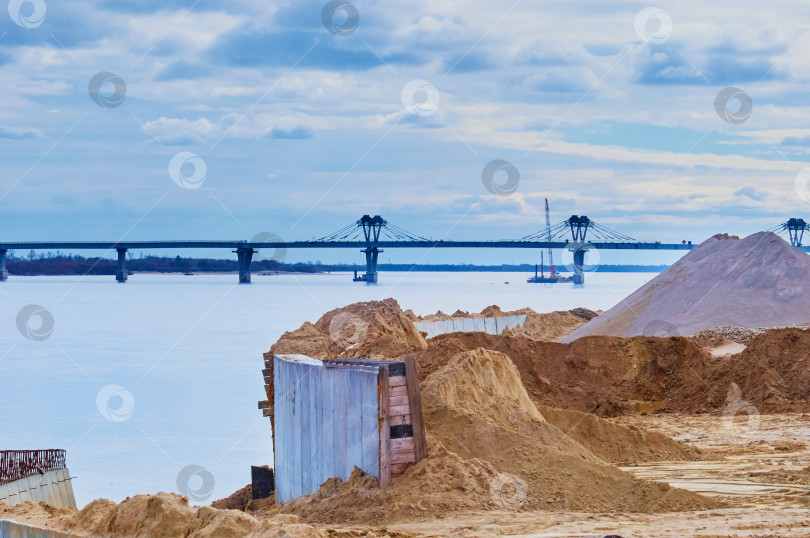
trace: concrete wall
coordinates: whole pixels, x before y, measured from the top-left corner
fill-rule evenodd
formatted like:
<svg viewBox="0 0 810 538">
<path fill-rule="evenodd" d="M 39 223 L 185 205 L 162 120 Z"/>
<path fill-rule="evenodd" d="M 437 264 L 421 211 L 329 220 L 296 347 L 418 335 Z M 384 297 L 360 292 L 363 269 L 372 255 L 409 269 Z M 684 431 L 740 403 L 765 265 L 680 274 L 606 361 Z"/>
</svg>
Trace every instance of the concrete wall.
<svg viewBox="0 0 810 538">
<path fill-rule="evenodd" d="M 434 321 L 423 321 L 414 323 L 417 330 L 427 333 L 427 338 L 431 338 L 437 335 L 456 332 L 484 332 L 488 334 L 496 335 L 500 334 L 507 328 L 513 328 L 524 323 L 527 315 L 516 315 L 514 316 L 508 316 L 485 318 L 455 318 L 450 320 Z"/>
<path fill-rule="evenodd" d="M 0 485 L 0 501 L 10 505 L 20 504 L 29 500 L 35 503 L 44 502 L 57 508 L 68 507 L 76 507 L 76 503 L 68 469 L 59 469 L 40 474 L 33 475 L 7 484 Z"/>
<path fill-rule="evenodd" d="M 6 520 L 0 520 L 0 538 L 78 538 L 76 535 L 41 529 L 36 528 Z"/>
<path fill-rule="evenodd" d="M 347 480 L 355 466 L 380 479 L 380 388 L 378 382 L 379 368 L 327 367 L 320 361 L 298 355 L 284 355 L 273 358 L 275 486 L 277 502 L 285 502 L 303 495 L 315 493 L 326 480 L 333 477 Z"/>
</svg>

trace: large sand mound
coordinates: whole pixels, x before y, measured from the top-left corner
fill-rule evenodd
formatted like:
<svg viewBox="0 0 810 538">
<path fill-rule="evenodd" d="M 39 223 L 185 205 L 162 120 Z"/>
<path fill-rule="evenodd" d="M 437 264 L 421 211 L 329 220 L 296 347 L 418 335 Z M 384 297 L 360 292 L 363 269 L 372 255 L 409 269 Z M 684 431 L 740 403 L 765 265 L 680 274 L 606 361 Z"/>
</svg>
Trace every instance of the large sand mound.
<svg viewBox="0 0 810 538">
<path fill-rule="evenodd" d="M 425 339 L 416 329 L 411 319 L 402 312 L 396 300 L 388 298 L 382 301 L 356 303 L 327 312 L 314 325 L 308 322 L 295 331 L 287 332 L 272 346 L 271 352 L 278 354 L 303 354 L 320 359 L 347 357 L 356 357 L 390 359 L 402 356 L 410 352 L 424 349 L 427 345 Z"/>
<path fill-rule="evenodd" d="M 715 501 L 661 484 L 637 480 L 615 467 L 607 464 L 555 426 L 547 422 L 528 396 L 515 366 L 506 355 L 481 348 L 457 354 L 422 385 L 425 424 L 430 442 L 429 457 L 416 464 L 384 490 L 377 489 L 376 480 L 357 470 L 346 483 L 331 478 L 317 494 L 297 499 L 286 507 L 310 521 L 374 521 L 390 522 L 415 516 L 435 517 L 450 512 L 513 509 L 562 509 L 593 512 L 616 511 L 638 511 L 645 512 L 702 509 L 717 506 Z"/>
<path fill-rule="evenodd" d="M 567 342 L 589 335 L 607 335 L 627 337 L 637 335 L 660 336 L 691 335 L 703 330 L 726 325 L 745 327 L 784 327 L 810 323 L 810 256 L 789 244 L 772 232 L 760 232 L 742 239 L 718 235 L 709 239 L 615 306 L 561 340 Z"/>
</svg>

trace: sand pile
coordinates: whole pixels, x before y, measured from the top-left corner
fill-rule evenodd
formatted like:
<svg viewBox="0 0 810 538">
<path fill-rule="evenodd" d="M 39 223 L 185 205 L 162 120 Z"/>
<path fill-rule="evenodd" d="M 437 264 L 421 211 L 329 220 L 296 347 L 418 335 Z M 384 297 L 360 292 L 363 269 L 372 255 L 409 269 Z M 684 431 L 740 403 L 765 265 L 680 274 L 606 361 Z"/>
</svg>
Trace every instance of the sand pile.
<svg viewBox="0 0 810 538">
<path fill-rule="evenodd" d="M 391 299 L 380 301 L 357 303 L 328 312 L 313 325 L 307 322 L 295 331 L 287 332 L 272 346 L 271 352 L 279 354 L 297 353 L 320 359 L 347 357 L 382 358 L 393 359 L 414 351 L 423 350 L 427 345 L 425 339 L 416 329 L 411 320 L 401 310 L 396 300 Z"/>
<path fill-rule="evenodd" d="M 522 382 L 535 404 L 611 416 L 636 411 L 638 402 L 664 402 L 668 410 L 691 411 L 703 397 L 700 409 L 708 410 L 711 404 L 705 400 L 705 393 L 701 380 L 714 362 L 707 352 L 688 338 L 666 338 L 638 337 L 627 339 L 612 337 L 588 337 L 566 344 L 476 333 L 455 333 L 431 339 L 429 348 L 418 355 L 421 376 L 430 375 L 459 352 L 481 347 L 507 354 L 520 372 Z"/>
<path fill-rule="evenodd" d="M 810 257 L 771 232 L 761 232 L 742 239 L 720 236 L 713 236 L 611 309 L 561 340 L 567 342 L 589 335 L 610 335 L 627 337 L 637 335 L 661 336 L 690 335 L 709 328 L 727 325 L 746 327 L 782 327 L 810 323 Z"/>
<path fill-rule="evenodd" d="M 394 521 L 415 516 L 438 517 L 449 512 L 514 509 L 570 510 L 579 511 L 663 511 L 701 509 L 717 506 L 712 500 L 664 485 L 634 479 L 628 474 L 606 463 L 544 418 L 526 393 L 518 371 L 506 355 L 481 348 L 457 354 L 422 385 L 424 420 L 430 443 L 429 457 L 410 468 L 386 490 L 379 490 L 374 479 L 357 470 L 346 484 L 335 478 L 327 482 L 317 494 L 296 500 L 287 507 L 310 521 Z"/>
<path fill-rule="evenodd" d="M 693 401 L 693 408 L 698 409 L 700 403 L 707 402 L 709 407 L 724 408 L 728 403 L 729 389 L 736 385 L 734 399 L 740 399 L 755 405 L 759 412 L 797 412 L 810 410 L 810 330 L 792 328 L 770 330 L 753 338 L 741 353 L 716 361 L 715 366 L 702 374 L 702 390 Z"/>
<path fill-rule="evenodd" d="M 154 495 L 138 495 L 117 504 L 105 499 L 93 501 L 80 511 L 73 509 L 55 509 L 43 503 L 36 505 L 29 503 L 7 507 L 0 502 L 0 517 L 13 519 L 19 522 L 78 535 L 105 538 L 141 537 L 182 538 L 240 538 L 244 537 L 257 538 L 284 536 L 307 537 L 327 537 L 327 533 L 304 524 L 298 523 L 298 517 L 290 515 L 277 515 L 260 520 L 237 510 L 221 510 L 211 507 L 196 508 L 189 506 L 186 498 L 176 494 L 160 493 Z"/>
</svg>

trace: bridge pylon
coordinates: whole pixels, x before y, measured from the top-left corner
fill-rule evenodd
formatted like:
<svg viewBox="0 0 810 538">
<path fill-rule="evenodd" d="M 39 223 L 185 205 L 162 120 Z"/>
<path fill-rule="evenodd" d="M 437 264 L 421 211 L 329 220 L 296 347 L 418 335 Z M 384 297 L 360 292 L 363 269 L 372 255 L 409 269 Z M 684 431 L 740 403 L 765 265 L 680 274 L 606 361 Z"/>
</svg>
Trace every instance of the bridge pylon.
<svg viewBox="0 0 810 538">
<path fill-rule="evenodd" d="M 236 251 L 238 257 L 239 277 L 239 284 L 247 284 L 251 282 L 251 268 L 250 270 L 253 255 L 255 252 L 254 248 L 238 247 Z"/>
<path fill-rule="evenodd" d="M 0 249 L 0 281 L 5 281 L 8 277 L 8 273 L 6 264 L 7 262 L 7 257 L 8 249 Z"/>
<path fill-rule="evenodd" d="M 122 283 L 127 282 L 127 272 L 125 267 L 125 263 L 127 250 L 126 248 L 117 248 L 117 260 L 116 281 Z"/>
</svg>

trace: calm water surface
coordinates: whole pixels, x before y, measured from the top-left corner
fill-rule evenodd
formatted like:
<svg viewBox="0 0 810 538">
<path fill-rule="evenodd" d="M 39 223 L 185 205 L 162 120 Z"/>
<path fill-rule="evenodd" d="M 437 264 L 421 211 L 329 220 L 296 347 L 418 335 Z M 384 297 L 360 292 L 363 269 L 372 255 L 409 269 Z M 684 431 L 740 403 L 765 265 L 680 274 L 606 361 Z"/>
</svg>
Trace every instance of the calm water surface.
<svg viewBox="0 0 810 538">
<path fill-rule="evenodd" d="M 649 273 L 589 273 L 585 286 L 527 284 L 523 273 L 381 273 L 379 285 L 353 283 L 349 274 L 256 276 L 251 285 L 237 285 L 235 275 L 133 275 L 127 284 L 117 284 L 112 277 L 12 277 L 0 286 L 0 449 L 66 448 L 78 506 L 100 497 L 118 502 L 137 493 L 177 492 L 187 483 L 200 505 L 228 495 L 251 481 L 249 465 L 273 465 L 269 419 L 263 418 L 255 403 L 263 398 L 262 355 L 282 333 L 319 318 L 326 311 L 349 303 L 395 297 L 403 308 L 422 314 L 461 309 L 476 312 L 494 303 L 506 310 L 528 306 L 540 312 L 583 307 L 605 310 L 656 275 Z M 26 339 L 17 328 L 17 313 L 30 303 L 42 306 L 53 315 L 52 335 L 41 341 Z M 178 473 L 191 464 L 207 470 L 194 474 L 178 486 Z M 34 317 L 29 327 L 37 330 L 40 318 Z"/>
</svg>

